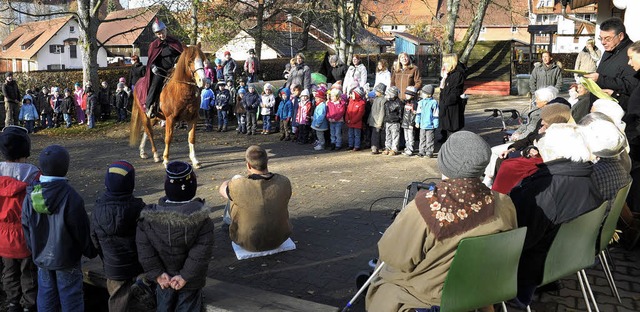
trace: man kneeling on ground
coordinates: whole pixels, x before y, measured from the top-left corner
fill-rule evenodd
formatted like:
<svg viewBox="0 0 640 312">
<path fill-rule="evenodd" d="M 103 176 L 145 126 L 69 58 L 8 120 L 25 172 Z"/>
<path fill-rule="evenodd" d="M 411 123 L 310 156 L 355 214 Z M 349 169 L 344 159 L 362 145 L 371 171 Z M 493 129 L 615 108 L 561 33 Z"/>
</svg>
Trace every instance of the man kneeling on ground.
<svg viewBox="0 0 640 312">
<path fill-rule="evenodd" d="M 291 225 L 289 221 L 288 205 L 292 192 L 291 183 L 287 177 L 269 172 L 267 165 L 268 161 L 267 153 L 262 147 L 253 145 L 248 148 L 245 155 L 248 176 L 237 176 L 230 180 L 223 182 L 219 189 L 221 196 L 230 200 L 230 207 L 231 223 L 229 229 L 229 234 L 232 241 L 246 250 L 253 252 L 257 252 L 275 249 L 288 239 L 291 233 Z"/>
</svg>

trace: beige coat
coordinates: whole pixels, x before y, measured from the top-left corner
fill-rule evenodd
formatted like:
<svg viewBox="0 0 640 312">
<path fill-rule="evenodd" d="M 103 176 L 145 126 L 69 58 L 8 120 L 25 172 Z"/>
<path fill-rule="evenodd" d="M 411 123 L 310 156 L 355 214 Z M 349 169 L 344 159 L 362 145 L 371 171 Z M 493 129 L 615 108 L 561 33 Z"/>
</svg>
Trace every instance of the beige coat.
<svg viewBox="0 0 640 312">
<path fill-rule="evenodd" d="M 517 226 L 515 209 L 511 200 L 508 196 L 492 191 L 495 204 L 495 218 L 464 233 L 436 242 L 429 230 L 414 201 L 407 205 L 389 228 L 385 232 L 378 244 L 380 260 L 386 263 L 378 277 L 369 288 L 366 298 L 366 307 L 368 312 L 377 312 L 406 311 L 417 308 L 428 308 L 434 305 L 440 305 L 441 293 L 447 273 L 453 259 L 459 241 L 464 238 L 485 235 L 513 229 Z"/>
</svg>

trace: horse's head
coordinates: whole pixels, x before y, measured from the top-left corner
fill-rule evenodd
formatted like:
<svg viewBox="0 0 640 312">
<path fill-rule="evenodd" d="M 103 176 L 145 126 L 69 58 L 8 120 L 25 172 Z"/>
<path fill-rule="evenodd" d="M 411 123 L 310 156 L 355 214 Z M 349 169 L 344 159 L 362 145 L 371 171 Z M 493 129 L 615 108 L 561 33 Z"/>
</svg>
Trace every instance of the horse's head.
<svg viewBox="0 0 640 312">
<path fill-rule="evenodd" d="M 186 47 L 181 56 L 181 59 L 184 63 L 185 68 L 184 68 L 186 72 L 190 72 L 192 80 L 194 81 L 199 88 L 203 88 L 205 83 L 204 61 L 206 58 L 204 54 L 199 46 L 190 46 Z"/>
</svg>

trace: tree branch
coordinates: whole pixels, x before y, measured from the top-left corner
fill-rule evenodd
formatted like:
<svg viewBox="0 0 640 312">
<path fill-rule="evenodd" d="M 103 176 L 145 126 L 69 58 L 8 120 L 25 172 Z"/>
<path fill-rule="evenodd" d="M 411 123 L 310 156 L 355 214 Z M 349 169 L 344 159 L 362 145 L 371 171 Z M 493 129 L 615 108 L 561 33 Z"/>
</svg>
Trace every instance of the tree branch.
<svg viewBox="0 0 640 312">
<path fill-rule="evenodd" d="M 13 7 L 11 2 L 9 0 L 8 2 L 8 7 L 13 11 L 27 16 L 36 17 L 49 17 L 59 15 L 71 15 L 77 18 L 78 18 L 78 14 L 76 12 L 68 11 L 45 13 L 39 14 L 41 13 L 32 13 Z"/>
</svg>

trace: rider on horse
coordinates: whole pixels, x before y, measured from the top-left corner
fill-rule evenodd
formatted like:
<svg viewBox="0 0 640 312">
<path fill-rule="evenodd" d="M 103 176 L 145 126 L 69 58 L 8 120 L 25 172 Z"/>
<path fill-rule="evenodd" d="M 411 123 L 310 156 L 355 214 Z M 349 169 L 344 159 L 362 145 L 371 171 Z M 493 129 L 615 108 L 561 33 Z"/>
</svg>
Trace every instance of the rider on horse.
<svg viewBox="0 0 640 312">
<path fill-rule="evenodd" d="M 165 78 L 168 76 L 168 72 L 173 68 L 183 50 L 183 46 L 179 40 L 173 37 L 168 36 L 166 26 L 164 23 L 156 18 L 152 25 L 152 29 L 157 38 L 149 45 L 148 54 L 148 61 L 146 69 L 146 77 L 145 81 L 147 85 L 145 86 L 148 91 L 146 101 L 147 113 L 150 118 L 155 117 L 157 113 L 159 96 L 162 90 Z"/>
</svg>

